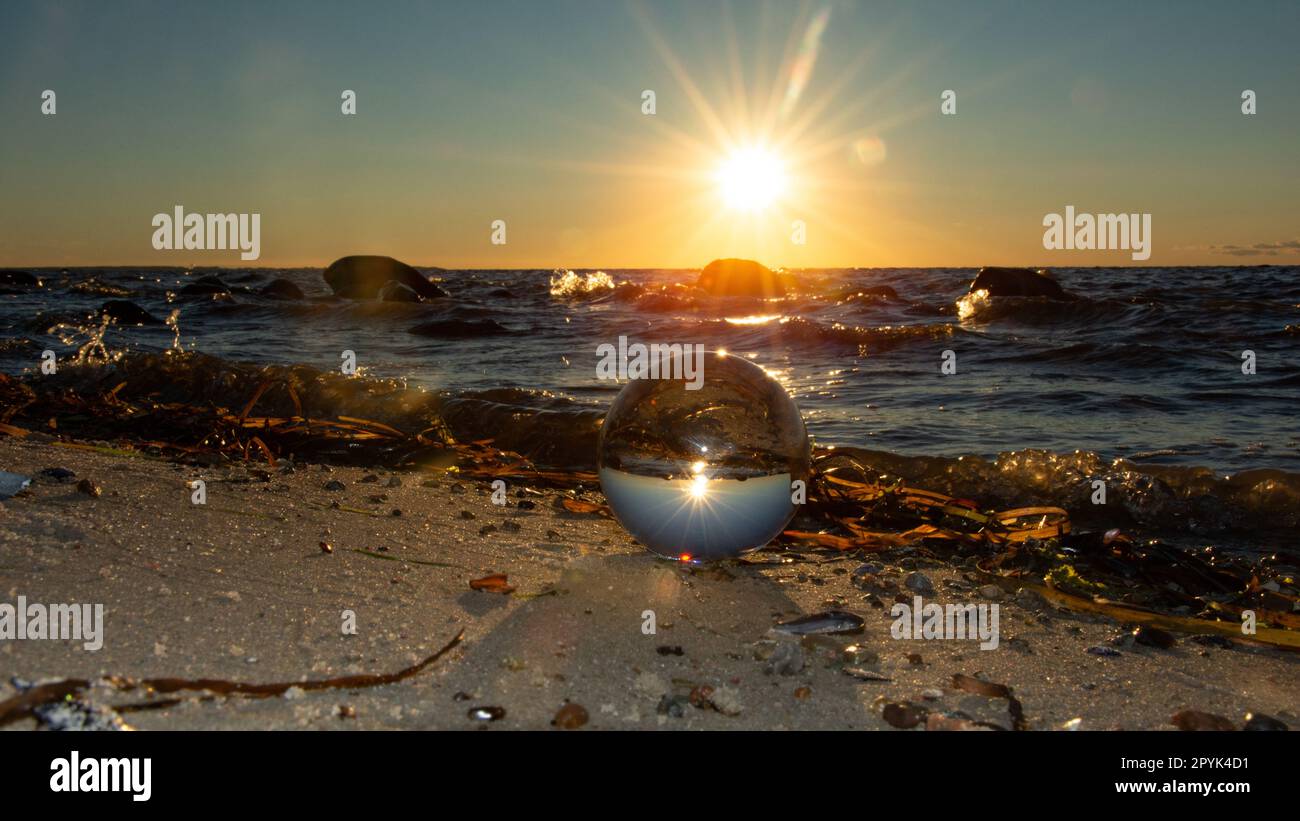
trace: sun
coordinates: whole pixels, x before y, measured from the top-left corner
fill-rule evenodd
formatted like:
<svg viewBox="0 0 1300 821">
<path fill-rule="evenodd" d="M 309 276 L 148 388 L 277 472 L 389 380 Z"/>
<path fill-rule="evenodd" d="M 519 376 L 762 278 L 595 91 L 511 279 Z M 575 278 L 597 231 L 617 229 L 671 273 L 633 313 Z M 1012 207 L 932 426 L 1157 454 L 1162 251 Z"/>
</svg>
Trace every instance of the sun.
<svg viewBox="0 0 1300 821">
<path fill-rule="evenodd" d="M 762 146 L 752 146 L 738 149 L 725 159 L 718 170 L 716 178 L 720 194 L 728 207 L 739 210 L 754 211 L 765 209 L 778 199 L 785 191 L 786 179 L 784 164 L 774 152 Z"/>
</svg>

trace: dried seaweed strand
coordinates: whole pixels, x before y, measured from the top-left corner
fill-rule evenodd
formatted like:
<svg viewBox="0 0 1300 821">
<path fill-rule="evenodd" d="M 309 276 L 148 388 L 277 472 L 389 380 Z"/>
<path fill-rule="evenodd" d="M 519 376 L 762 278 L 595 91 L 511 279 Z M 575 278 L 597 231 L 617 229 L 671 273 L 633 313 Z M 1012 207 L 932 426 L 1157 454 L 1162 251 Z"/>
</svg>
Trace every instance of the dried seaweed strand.
<svg viewBox="0 0 1300 821">
<path fill-rule="evenodd" d="M 418 674 L 461 643 L 464 633 L 463 629 L 438 651 L 418 663 L 393 673 L 351 675 L 318 680 L 260 684 L 219 679 L 186 679 L 170 677 L 136 680 L 113 677 L 105 679 L 118 690 L 127 691 L 141 689 L 157 693 L 172 693 L 186 691 L 206 691 L 218 694 L 262 698 L 282 695 L 292 688 L 313 691 L 332 689 L 361 689 L 396 683 Z M 31 716 L 43 705 L 63 700 L 88 687 L 91 683 L 85 679 L 66 679 L 38 686 L 0 703 L 0 727 Z M 133 705 L 133 709 L 143 709 L 144 705 Z"/>
</svg>

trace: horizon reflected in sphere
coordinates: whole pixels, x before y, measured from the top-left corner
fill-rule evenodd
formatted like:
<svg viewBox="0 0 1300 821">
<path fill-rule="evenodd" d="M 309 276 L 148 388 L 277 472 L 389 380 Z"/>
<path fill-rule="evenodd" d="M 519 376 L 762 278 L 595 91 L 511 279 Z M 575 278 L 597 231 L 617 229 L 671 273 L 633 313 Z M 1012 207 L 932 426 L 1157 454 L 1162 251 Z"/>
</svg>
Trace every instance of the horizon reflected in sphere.
<svg viewBox="0 0 1300 821">
<path fill-rule="evenodd" d="M 701 389 L 689 391 L 683 379 L 639 379 L 627 384 L 613 402 L 600 431 L 597 464 L 603 490 L 617 519 L 642 545 L 661 556 L 684 560 L 716 560 L 762 547 L 781 532 L 795 513 L 791 483 L 809 478 L 810 448 L 805 425 L 794 401 L 779 383 L 750 361 L 719 353 L 705 355 Z"/>
</svg>

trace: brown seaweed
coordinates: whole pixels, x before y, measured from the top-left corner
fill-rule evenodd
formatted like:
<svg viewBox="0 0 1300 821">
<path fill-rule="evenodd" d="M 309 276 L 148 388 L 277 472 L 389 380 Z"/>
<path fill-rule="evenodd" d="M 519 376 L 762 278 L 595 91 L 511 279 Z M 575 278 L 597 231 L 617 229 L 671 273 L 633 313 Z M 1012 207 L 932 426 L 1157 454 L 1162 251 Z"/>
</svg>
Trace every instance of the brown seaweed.
<svg viewBox="0 0 1300 821">
<path fill-rule="evenodd" d="M 279 696 L 294 688 L 309 691 L 332 689 L 361 689 L 397 683 L 418 674 L 460 644 L 464 634 L 463 629 L 440 649 L 420 662 L 392 673 L 358 674 L 315 680 L 260 684 L 212 678 L 190 679 L 167 677 L 135 680 L 123 677 L 108 677 L 102 679 L 119 691 L 143 690 L 149 693 L 173 693 L 187 691 L 204 691 L 218 695 L 260 698 Z M 63 700 L 90 686 L 92 682 L 86 679 L 67 679 L 36 686 L 0 703 L 0 727 L 33 715 L 36 709 L 46 704 Z M 158 702 L 148 702 L 141 705 L 128 705 L 135 711 L 154 707 Z"/>
</svg>

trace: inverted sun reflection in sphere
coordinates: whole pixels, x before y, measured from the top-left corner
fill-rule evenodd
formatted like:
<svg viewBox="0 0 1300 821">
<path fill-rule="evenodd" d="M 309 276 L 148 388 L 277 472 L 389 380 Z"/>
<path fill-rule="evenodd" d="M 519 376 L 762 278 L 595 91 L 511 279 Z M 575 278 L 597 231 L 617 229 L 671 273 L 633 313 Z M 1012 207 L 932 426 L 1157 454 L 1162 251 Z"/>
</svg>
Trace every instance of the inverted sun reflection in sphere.
<svg viewBox="0 0 1300 821">
<path fill-rule="evenodd" d="M 748 360 L 720 353 L 704 356 L 702 386 L 689 391 L 687 379 L 641 379 L 630 382 L 615 399 L 601 429 L 598 450 L 598 469 L 603 490 L 617 519 L 639 542 L 658 555 L 681 560 L 712 560 L 730 557 L 763 546 L 780 533 L 795 513 L 792 482 L 809 478 L 810 448 L 805 426 L 796 405 L 778 382 Z"/>
</svg>

